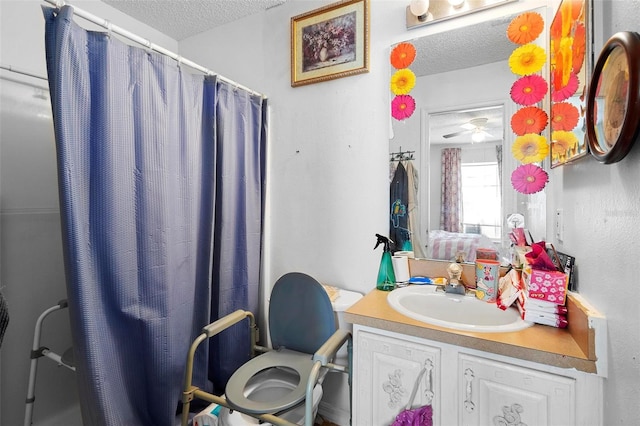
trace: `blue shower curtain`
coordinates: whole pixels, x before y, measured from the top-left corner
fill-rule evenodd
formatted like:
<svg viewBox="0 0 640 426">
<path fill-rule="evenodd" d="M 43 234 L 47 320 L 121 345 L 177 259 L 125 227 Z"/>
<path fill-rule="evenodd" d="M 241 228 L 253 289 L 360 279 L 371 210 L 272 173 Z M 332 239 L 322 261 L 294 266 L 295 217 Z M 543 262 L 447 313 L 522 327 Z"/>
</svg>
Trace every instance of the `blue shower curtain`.
<svg viewBox="0 0 640 426">
<path fill-rule="evenodd" d="M 255 123 L 266 123 L 266 108 L 261 108 L 262 99 L 224 84 L 218 88 L 216 110 L 216 169 L 214 251 L 211 314 L 212 318 L 219 318 L 238 309 L 247 309 L 257 313 L 259 305 L 259 260 L 261 255 L 262 221 L 264 204 L 262 188 L 264 182 L 266 125 L 256 127 Z M 251 337 L 246 324 L 240 323 L 210 340 L 209 377 L 213 384 L 213 392 L 221 394 L 231 374 L 251 356 Z"/>
<path fill-rule="evenodd" d="M 65 6 L 57 13 L 45 7 L 47 63 L 56 137 L 62 232 L 69 307 L 83 422 L 88 425 L 172 425 L 180 396 L 188 347 L 203 326 L 237 307 L 257 312 L 257 290 L 260 259 L 264 141 L 263 104 L 259 98 L 213 78 L 191 75 L 170 58 L 124 44 L 109 34 L 84 30 L 73 22 L 73 9 Z M 243 354 L 230 353 L 226 362 L 209 369 L 208 348 L 203 345 L 196 356 L 195 383 L 206 388 L 208 376 L 217 377 Z M 222 346 L 229 345 L 234 335 L 219 339 Z"/>
</svg>

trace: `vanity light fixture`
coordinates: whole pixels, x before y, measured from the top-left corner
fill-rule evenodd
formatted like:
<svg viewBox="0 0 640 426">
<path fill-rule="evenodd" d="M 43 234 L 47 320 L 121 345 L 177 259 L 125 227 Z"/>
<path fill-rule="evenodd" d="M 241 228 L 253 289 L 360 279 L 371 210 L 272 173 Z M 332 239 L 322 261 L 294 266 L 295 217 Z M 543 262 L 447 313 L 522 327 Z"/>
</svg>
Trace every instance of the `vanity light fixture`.
<svg viewBox="0 0 640 426">
<path fill-rule="evenodd" d="M 517 1 L 519 0 L 439 0 L 430 2 L 429 0 L 411 0 L 410 4 L 406 8 L 406 23 L 407 29 L 415 28 L 432 23 L 465 15 L 486 9 Z"/>
<path fill-rule="evenodd" d="M 416 17 L 419 22 L 424 22 L 428 19 L 430 2 L 429 0 L 412 0 L 409 6 L 409 9 L 412 15 Z"/>
</svg>

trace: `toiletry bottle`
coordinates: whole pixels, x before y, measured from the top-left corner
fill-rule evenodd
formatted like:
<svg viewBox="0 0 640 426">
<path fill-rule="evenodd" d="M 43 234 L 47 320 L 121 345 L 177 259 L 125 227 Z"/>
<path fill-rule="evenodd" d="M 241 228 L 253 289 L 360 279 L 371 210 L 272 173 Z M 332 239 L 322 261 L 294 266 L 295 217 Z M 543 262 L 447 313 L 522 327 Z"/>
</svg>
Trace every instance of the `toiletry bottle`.
<svg viewBox="0 0 640 426">
<path fill-rule="evenodd" d="M 386 237 L 376 233 L 377 241 L 374 250 L 381 244 L 383 244 L 383 252 L 378 274 L 376 287 L 378 290 L 389 291 L 393 290 L 395 286 L 395 274 L 393 268 L 390 246 L 391 241 Z"/>
</svg>

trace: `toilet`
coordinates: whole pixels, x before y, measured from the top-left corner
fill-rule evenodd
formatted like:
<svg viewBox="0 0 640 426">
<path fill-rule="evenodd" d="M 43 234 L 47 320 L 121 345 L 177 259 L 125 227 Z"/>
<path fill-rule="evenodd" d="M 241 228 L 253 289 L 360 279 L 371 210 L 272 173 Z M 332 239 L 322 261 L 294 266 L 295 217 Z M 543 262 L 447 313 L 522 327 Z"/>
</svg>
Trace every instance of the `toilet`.
<svg viewBox="0 0 640 426">
<path fill-rule="evenodd" d="M 260 401 L 266 401 L 275 399 L 293 390 L 297 385 L 299 379 L 295 371 L 285 368 L 271 368 L 256 375 L 248 382 L 244 393 L 253 400 Z M 237 426 L 259 424 L 259 420 L 245 414 L 212 404 L 193 418 L 193 426 Z M 363 296 L 359 293 L 338 288 L 337 294 L 333 298 L 332 303 L 337 327 L 352 331 L 352 325 L 344 322 L 344 312 Z M 279 416 L 293 423 L 304 425 L 305 406 L 302 404 Z M 313 415 L 315 416 L 323 396 L 323 378 L 314 389 L 313 396 Z M 337 353 L 333 363 L 343 365 L 348 365 L 348 356 L 347 343 Z"/>
</svg>

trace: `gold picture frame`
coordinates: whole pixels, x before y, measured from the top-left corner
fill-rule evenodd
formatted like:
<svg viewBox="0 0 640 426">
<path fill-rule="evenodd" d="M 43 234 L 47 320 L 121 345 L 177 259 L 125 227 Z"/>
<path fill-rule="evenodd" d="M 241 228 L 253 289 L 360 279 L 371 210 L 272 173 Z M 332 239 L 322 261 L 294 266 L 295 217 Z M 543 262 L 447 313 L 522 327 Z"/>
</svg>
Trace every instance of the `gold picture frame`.
<svg viewBox="0 0 640 426">
<path fill-rule="evenodd" d="M 369 72 L 369 0 L 344 0 L 291 18 L 291 83 L 293 87 Z"/>
</svg>

